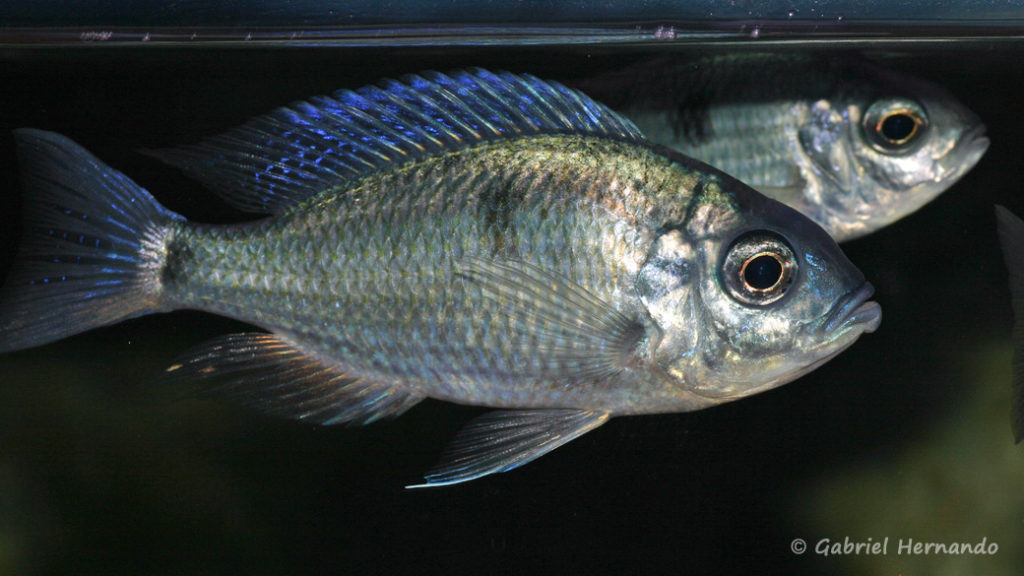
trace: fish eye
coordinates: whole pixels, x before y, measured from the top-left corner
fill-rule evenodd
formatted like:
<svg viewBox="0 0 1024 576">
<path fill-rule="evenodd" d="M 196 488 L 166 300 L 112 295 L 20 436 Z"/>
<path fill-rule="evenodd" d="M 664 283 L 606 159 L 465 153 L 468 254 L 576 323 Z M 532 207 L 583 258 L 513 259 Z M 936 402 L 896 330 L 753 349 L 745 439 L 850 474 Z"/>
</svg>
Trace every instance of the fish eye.
<svg viewBox="0 0 1024 576">
<path fill-rule="evenodd" d="M 786 294 L 796 275 L 797 269 L 797 262 L 794 252 L 786 240 L 776 233 L 768 231 L 753 231 L 738 237 L 729 247 L 725 254 L 721 270 L 726 289 L 733 298 L 744 304 L 763 306 L 777 301 Z"/>
<path fill-rule="evenodd" d="M 897 99 L 882 99 L 871 105 L 864 115 L 863 128 L 872 146 L 883 153 L 906 151 L 923 134 L 927 127 L 927 116 L 922 106 L 913 101 Z"/>
<path fill-rule="evenodd" d="M 890 114 L 881 120 L 880 124 L 876 128 L 881 135 L 889 142 L 896 143 L 901 143 L 906 141 L 914 135 L 918 127 L 915 117 L 904 111 L 899 111 Z"/>
</svg>

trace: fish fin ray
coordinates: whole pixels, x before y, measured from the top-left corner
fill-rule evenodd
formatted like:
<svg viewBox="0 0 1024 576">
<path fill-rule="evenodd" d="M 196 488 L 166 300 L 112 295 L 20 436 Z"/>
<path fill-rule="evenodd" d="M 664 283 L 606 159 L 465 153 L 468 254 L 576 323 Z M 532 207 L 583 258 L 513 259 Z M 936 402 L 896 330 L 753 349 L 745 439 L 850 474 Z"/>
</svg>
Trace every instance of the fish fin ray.
<svg viewBox="0 0 1024 576">
<path fill-rule="evenodd" d="M 447 74 L 432 72 L 404 77 L 401 81 L 387 80 L 355 90 L 344 90 L 289 105 L 227 132 L 191 146 L 147 152 L 204 183 L 236 208 L 253 213 L 281 213 L 330 187 L 408 158 L 470 143 L 529 134 L 576 133 L 636 141 L 644 139 L 632 122 L 579 92 L 532 76 L 490 72 L 476 68 Z"/>
<path fill-rule="evenodd" d="M 995 208 L 998 235 L 1008 273 L 1014 319 L 1012 336 L 1014 349 L 1013 358 L 1013 391 L 1011 411 L 1011 425 L 1015 440 L 1019 444 L 1024 438 L 1024 221 L 1002 206 L 996 204 Z"/>
<path fill-rule="evenodd" d="M 384 418 L 395 418 L 425 398 L 403 387 L 372 382 L 349 374 L 337 367 L 322 361 L 276 335 L 264 333 L 239 333 L 218 337 L 187 351 L 166 370 L 159 380 L 163 383 L 195 382 L 201 391 L 230 398 L 246 406 L 277 416 L 328 425 L 343 423 L 362 425 Z"/>
<path fill-rule="evenodd" d="M 618 373 L 633 361 L 636 347 L 646 335 L 644 325 L 620 312 L 578 284 L 525 262 L 474 257 L 465 258 L 457 272 L 471 282 L 479 284 L 485 297 L 495 301 L 495 308 L 513 319 L 514 337 L 532 348 L 523 351 L 532 357 L 550 360 L 558 369 L 558 373 L 543 374 L 578 381 L 607 379 Z"/>
<path fill-rule="evenodd" d="M 156 273 L 163 263 L 160 247 L 146 245 L 158 241 L 171 221 L 183 218 L 163 208 L 148 192 L 63 135 L 32 129 L 15 130 L 23 185 L 26 192 L 25 228 L 14 266 L 0 293 L 0 352 L 22 349 L 58 340 L 85 331 L 155 311 L 159 305 L 159 288 Z"/>
<path fill-rule="evenodd" d="M 462 429 L 442 455 L 439 463 L 425 475 L 426 484 L 407 486 L 413 488 L 441 486 L 461 483 L 494 473 L 506 472 L 534 460 L 547 453 L 604 424 L 610 417 L 609 412 L 589 410 L 558 409 L 495 411 L 479 416 Z"/>
</svg>

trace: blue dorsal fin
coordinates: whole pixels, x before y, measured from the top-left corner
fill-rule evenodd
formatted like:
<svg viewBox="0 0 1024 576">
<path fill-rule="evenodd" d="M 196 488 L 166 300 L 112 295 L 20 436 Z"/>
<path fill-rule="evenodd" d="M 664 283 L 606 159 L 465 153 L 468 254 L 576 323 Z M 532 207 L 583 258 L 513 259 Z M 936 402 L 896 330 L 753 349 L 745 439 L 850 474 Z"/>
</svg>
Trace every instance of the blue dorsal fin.
<svg viewBox="0 0 1024 576">
<path fill-rule="evenodd" d="M 298 102 L 195 145 L 151 153 L 210 187 L 236 208 L 252 213 L 279 213 L 328 188 L 407 159 L 478 142 L 533 134 L 574 133 L 642 142 L 642 134 L 633 123 L 585 95 L 560 84 L 531 76 L 472 69 L 448 74 L 429 72 L 373 85 Z"/>
</svg>

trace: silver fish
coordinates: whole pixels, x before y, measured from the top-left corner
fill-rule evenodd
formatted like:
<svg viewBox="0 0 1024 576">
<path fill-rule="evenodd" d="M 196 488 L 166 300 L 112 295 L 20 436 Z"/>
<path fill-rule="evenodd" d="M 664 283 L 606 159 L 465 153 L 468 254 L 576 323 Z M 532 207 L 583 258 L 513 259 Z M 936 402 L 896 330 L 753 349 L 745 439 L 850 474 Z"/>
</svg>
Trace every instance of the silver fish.
<svg viewBox="0 0 1024 576">
<path fill-rule="evenodd" d="M 536 78 L 474 70 L 449 75 L 430 73 L 293 104 L 198 145 L 157 154 L 210 186 L 240 209 L 269 215 L 251 223 L 221 226 L 194 224 L 160 206 L 146 191 L 63 136 L 29 129 L 16 132 L 30 204 L 27 238 L 10 281 L 0 296 L 0 351 L 19 350 L 141 314 L 194 308 L 236 318 L 268 331 L 224 336 L 187 353 L 167 370 L 171 381 L 200 381 L 268 412 L 324 424 L 361 424 L 400 414 L 425 398 L 501 408 L 470 423 L 426 479 L 429 486 L 459 482 L 520 466 L 619 415 L 697 410 L 773 388 L 814 369 L 878 326 L 881 308 L 868 300 L 873 289 L 824 231 L 801 215 L 698 161 L 653 150 L 630 122 L 578 92 Z"/>
<path fill-rule="evenodd" d="M 860 58 L 765 54 L 733 54 L 708 57 L 688 62 L 662 58 L 580 84 L 591 94 L 625 113 L 651 140 L 703 160 L 810 217 L 840 242 L 868 234 L 911 214 L 951 186 L 978 162 L 989 146 L 982 123 L 949 92 L 934 83 L 885 69 Z"/>
<path fill-rule="evenodd" d="M 1020 443 L 1024 438 L 1024 221 L 1002 206 L 997 205 L 995 209 L 998 235 L 1009 277 L 1009 285 L 1014 316 L 1013 337 L 1014 346 L 1013 367 L 1013 397 L 1011 411 L 1011 427 L 1016 442 Z"/>
</svg>

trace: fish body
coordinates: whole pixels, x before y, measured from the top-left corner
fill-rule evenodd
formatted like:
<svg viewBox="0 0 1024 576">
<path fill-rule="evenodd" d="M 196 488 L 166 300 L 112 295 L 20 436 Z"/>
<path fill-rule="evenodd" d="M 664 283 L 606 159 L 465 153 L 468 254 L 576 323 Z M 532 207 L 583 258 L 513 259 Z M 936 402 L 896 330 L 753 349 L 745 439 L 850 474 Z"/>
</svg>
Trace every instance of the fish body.
<svg viewBox="0 0 1024 576">
<path fill-rule="evenodd" d="M 649 139 L 700 159 L 732 175 L 765 194 L 794 207 L 821 225 L 839 242 L 865 235 L 907 216 L 950 187 L 979 161 L 989 145 L 982 122 L 946 90 L 934 83 L 886 69 L 852 56 L 827 57 L 802 55 L 736 54 L 714 56 L 686 62 L 664 58 L 584 83 L 587 90 L 628 115 Z"/>
<path fill-rule="evenodd" d="M 269 214 L 263 219 L 232 226 L 199 225 L 162 208 L 146 191 L 62 136 L 30 129 L 17 132 L 27 186 L 36 193 L 20 264 L 0 297 L 0 350 L 17 350 L 139 314 L 193 308 L 239 319 L 267 331 L 224 336 L 187 353 L 167 370 L 170 380 L 207 380 L 226 393 L 270 412 L 320 423 L 363 423 L 398 415 L 426 397 L 499 408 L 469 424 L 428 479 L 428 485 L 454 483 L 518 467 L 618 415 L 696 410 L 778 386 L 813 369 L 877 327 L 880 315 L 869 285 L 825 232 L 804 217 L 705 164 L 650 146 L 632 124 L 577 92 L 535 78 L 475 70 L 452 75 L 428 74 L 293 105 L 195 146 L 157 153 L 244 209 Z"/>
</svg>

